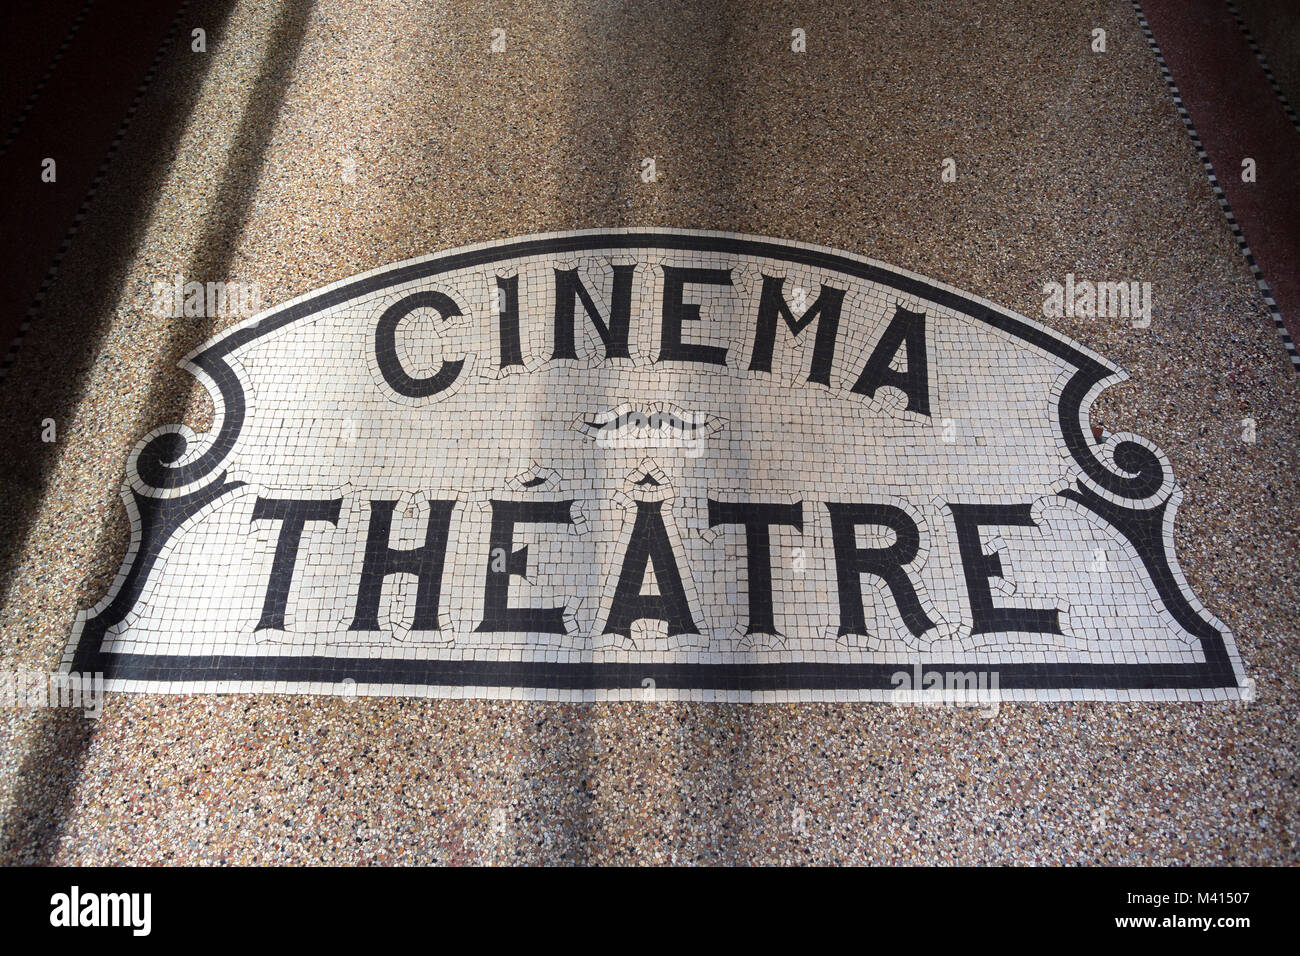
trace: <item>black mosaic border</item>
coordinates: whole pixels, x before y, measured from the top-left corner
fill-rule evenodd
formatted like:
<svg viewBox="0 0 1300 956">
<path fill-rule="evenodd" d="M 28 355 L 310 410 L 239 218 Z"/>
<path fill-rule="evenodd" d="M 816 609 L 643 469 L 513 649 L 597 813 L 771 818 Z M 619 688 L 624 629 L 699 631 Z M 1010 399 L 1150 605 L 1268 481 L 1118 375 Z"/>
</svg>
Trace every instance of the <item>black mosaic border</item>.
<svg viewBox="0 0 1300 956">
<path fill-rule="evenodd" d="M 223 473 L 202 488 L 185 492 L 222 465 L 234 447 L 246 414 L 242 385 L 225 359 L 235 350 L 290 323 L 385 288 L 506 259 L 628 248 L 724 253 L 782 260 L 847 275 L 926 299 L 1016 337 L 1066 361 L 1076 368 L 1057 405 L 1058 426 L 1071 454 L 1106 497 L 1082 483 L 1062 493 L 1100 515 L 1127 536 L 1143 559 L 1164 605 L 1199 641 L 1206 661 L 1198 664 L 1121 664 L 965 662 L 933 663 L 934 669 L 996 673 L 1001 690 L 1143 690 L 1237 688 L 1240 684 L 1221 630 L 1201 613 L 1165 548 L 1165 528 L 1172 520 L 1171 497 L 1155 500 L 1167 477 L 1159 456 L 1141 443 L 1121 440 L 1113 453 L 1124 474 L 1107 469 L 1084 434 L 1082 403 L 1102 385 L 1121 377 L 1119 370 L 1058 335 L 950 289 L 823 249 L 791 245 L 777 240 L 687 232 L 595 232 L 530 238 L 437 256 L 341 284 L 233 330 L 195 354 L 189 366 L 208 374 L 225 404 L 217 436 L 206 452 L 185 467 L 171 467 L 186 451 L 187 441 L 178 431 L 158 434 L 141 448 L 135 466 L 142 483 L 166 498 L 129 488 L 124 492 L 140 532 L 113 595 L 95 616 L 79 620 L 64 670 L 103 673 L 109 681 L 256 682 L 376 684 L 566 690 L 641 689 L 648 678 L 660 690 L 765 691 L 892 691 L 893 676 L 916 662 L 842 664 L 793 662 L 746 664 L 419 660 L 328 656 L 188 656 L 103 653 L 105 631 L 125 618 L 138 599 L 159 554 L 182 521 L 239 486 Z"/>
</svg>

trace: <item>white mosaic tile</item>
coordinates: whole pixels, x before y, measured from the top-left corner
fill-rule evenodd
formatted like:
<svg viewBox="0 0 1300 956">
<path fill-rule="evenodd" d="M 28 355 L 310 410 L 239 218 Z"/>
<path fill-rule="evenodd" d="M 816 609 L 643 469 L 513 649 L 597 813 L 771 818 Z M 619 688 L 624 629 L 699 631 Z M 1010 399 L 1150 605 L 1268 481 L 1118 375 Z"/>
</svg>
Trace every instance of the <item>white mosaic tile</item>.
<svg viewBox="0 0 1300 956">
<path fill-rule="evenodd" d="M 129 461 L 133 547 L 109 595 L 76 623 L 64 669 L 106 672 L 113 690 L 236 690 L 569 700 L 894 700 L 964 686 L 1007 699 L 1197 699 L 1204 690 L 1235 696 L 1244 679 L 1230 632 L 1191 595 L 1172 554 L 1172 522 L 1179 492 L 1166 458 L 1138 435 L 1094 438 L 1086 418 L 1093 397 L 1124 376 L 1102 358 L 1029 320 L 905 271 L 819 247 L 717 233 L 615 230 L 538 236 L 462 249 L 374 271 L 265 312 L 193 353 L 188 366 L 213 391 L 217 421 L 210 436 L 171 426 L 145 436 Z"/>
</svg>

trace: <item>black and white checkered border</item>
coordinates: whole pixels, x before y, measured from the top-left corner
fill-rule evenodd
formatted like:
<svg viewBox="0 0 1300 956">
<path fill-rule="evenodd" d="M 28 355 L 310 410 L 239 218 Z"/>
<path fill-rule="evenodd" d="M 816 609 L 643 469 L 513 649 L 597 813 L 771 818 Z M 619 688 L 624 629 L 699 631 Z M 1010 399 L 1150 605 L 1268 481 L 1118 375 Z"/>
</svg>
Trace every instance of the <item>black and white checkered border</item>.
<svg viewBox="0 0 1300 956">
<path fill-rule="evenodd" d="M 1182 99 L 1180 92 L 1145 16 L 1139 0 L 1131 0 L 1141 29 L 1154 55 L 1173 98 L 1175 105 L 1205 170 L 1215 195 L 1227 219 L 1238 246 L 1248 265 L 1265 302 L 1294 369 L 1300 374 L 1300 355 L 1288 332 L 1270 288 L 1261 271 L 1237 221 L 1211 162 Z"/>
<path fill-rule="evenodd" d="M 0 157 L 4 156 L 9 150 L 48 82 L 59 65 L 94 3 L 94 0 L 85 0 L 69 29 L 44 72 L 12 123 L 4 142 L 0 149 Z"/>
<path fill-rule="evenodd" d="M 0 384 L 4 381 L 15 361 L 27 334 L 40 311 L 75 236 L 78 232 L 92 202 L 148 89 L 152 84 L 163 57 L 175 39 L 182 19 L 192 0 L 183 0 L 174 17 L 163 40 L 155 52 L 149 68 L 140 84 L 124 118 L 118 128 L 103 159 L 98 167 L 91 184 L 58 248 L 33 301 L 29 307 L 14 339 L 0 364 Z"/>
<path fill-rule="evenodd" d="M 1290 103 L 1281 87 L 1277 81 L 1263 52 L 1257 44 L 1249 28 L 1233 0 L 1225 0 L 1227 8 L 1235 20 L 1262 69 L 1282 107 L 1284 112 L 1296 130 L 1300 133 L 1300 118 Z"/>
</svg>

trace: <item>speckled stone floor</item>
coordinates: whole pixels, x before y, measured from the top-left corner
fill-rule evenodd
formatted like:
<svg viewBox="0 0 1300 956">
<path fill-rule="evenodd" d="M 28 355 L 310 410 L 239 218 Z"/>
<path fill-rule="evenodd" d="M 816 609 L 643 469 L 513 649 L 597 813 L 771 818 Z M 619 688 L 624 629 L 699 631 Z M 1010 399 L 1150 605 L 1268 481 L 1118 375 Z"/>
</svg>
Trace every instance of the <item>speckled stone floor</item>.
<svg viewBox="0 0 1300 956">
<path fill-rule="evenodd" d="M 1050 324 L 1130 371 L 1094 408 L 1094 425 L 1146 435 L 1169 456 L 1185 493 L 1176 528 L 1177 554 L 1192 589 L 1234 632 L 1257 698 L 1245 704 L 1004 705 L 996 713 L 873 705 L 552 704 L 284 697 L 112 695 L 94 724 L 65 711 L 0 711 L 0 854 L 9 862 L 754 862 L 1295 863 L 1299 564 L 1296 381 L 1127 2 L 970 2 L 956 20 L 949 4 L 620 4 L 238 3 L 227 17 L 200 0 L 186 16 L 210 27 L 207 55 L 190 55 L 185 34 L 164 64 L 1 394 L 2 667 L 47 670 L 59 659 L 76 611 L 100 599 L 120 567 L 129 528 L 117 494 L 129 450 L 151 427 L 181 420 L 201 431 L 212 415 L 206 392 L 174 363 L 223 327 L 205 319 L 160 320 L 149 311 L 151 282 L 172 275 L 259 283 L 268 305 L 396 260 L 481 241 L 550 230 L 640 225 L 722 230 L 814 242 L 894 263 L 1038 318 L 1044 284 L 1068 273 L 1151 281 L 1157 306 L 1149 328 L 1104 319 L 1060 318 Z M 807 53 L 790 52 L 792 28 L 807 30 Z M 1095 27 L 1108 31 L 1105 55 L 1088 47 Z M 639 178 L 645 156 L 657 158 L 657 182 Z M 59 423 L 57 442 L 39 440 L 44 418 Z M 506 30 L 506 52 L 490 53 L 493 28 Z M 939 179 L 946 157 L 957 160 L 957 182 Z M 1242 419 L 1255 420 L 1255 441 L 1242 441 Z"/>
</svg>

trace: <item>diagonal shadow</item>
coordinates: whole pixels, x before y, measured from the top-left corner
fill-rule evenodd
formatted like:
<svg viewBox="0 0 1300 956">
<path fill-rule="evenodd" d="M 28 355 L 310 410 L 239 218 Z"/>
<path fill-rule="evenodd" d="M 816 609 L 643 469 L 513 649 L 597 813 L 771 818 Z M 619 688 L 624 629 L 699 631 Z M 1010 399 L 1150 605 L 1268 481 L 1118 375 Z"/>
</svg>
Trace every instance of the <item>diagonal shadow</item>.
<svg viewBox="0 0 1300 956">
<path fill-rule="evenodd" d="M 705 116 L 725 142 L 735 130 L 736 85 L 733 25 L 742 12 L 729 0 L 709 5 L 673 3 L 643 7 L 628 3 L 581 3 L 564 25 L 571 56 L 557 101 L 564 148 L 553 164 L 553 213 L 555 229 L 650 225 L 734 229 L 739 200 L 735 174 L 726 155 L 695 155 L 687 125 Z M 665 847 L 702 816 L 694 804 L 707 789 L 694 766 L 695 752 L 710 735 L 700 730 L 700 721 L 719 722 L 727 733 L 747 722 L 727 705 L 637 702 L 575 705 L 574 720 L 580 724 L 565 794 L 534 794 L 538 805 L 555 805 L 576 790 L 580 802 L 575 816 L 558 836 L 564 862 L 582 865 L 615 862 L 598 856 L 600 848 L 622 842 L 603 839 L 603 826 L 620 827 L 619 807 L 603 808 L 596 784 L 618 791 L 629 768 L 620 761 L 607 762 L 616 753 L 635 760 L 639 755 L 606 738 L 622 723 L 655 721 L 670 728 L 665 736 L 671 752 L 640 755 L 665 762 L 659 786 L 672 779 L 678 818 L 655 828 Z M 641 159 L 653 156 L 677 184 L 693 169 L 707 168 L 708 183 L 694 183 L 680 191 L 641 181 Z M 617 487 L 626 468 L 612 460 L 595 480 L 597 487 Z M 592 409 L 618 406 L 630 396 L 611 388 L 603 395 L 591 394 Z M 744 759 L 728 756 L 728 773 L 743 765 Z M 671 219 L 664 215 L 674 202 L 679 209 Z M 723 853 L 735 855 L 730 841 Z"/>
<path fill-rule="evenodd" d="M 82 301 L 77 316 L 58 311 L 54 295 L 49 298 L 34 335 L 59 338 L 58 368 L 39 368 L 40 381 L 32 385 L 20 378 L 35 343 L 30 341 L 0 393 L 0 431 L 7 454 L 0 459 L 0 486 L 5 487 L 4 520 L 0 524 L 0 596 L 8 597 L 21 570 L 19 562 L 28 552 L 44 494 L 57 469 L 64 444 L 35 441 L 29 424 L 46 416 L 63 423 L 72 419 L 84 396 L 84 370 L 95 363 L 133 253 L 142 240 L 166 179 L 173 152 L 200 95 L 212 61 L 208 58 L 176 55 L 189 46 L 186 33 L 178 31 L 164 52 L 162 70 L 144 102 L 144 111 L 128 136 L 142 144 L 143 157 L 130 171 L 137 184 L 125 208 L 118 204 L 93 209 L 79 242 L 93 244 L 101 270 L 91 295 Z M 94 726 L 72 711 L 46 710 L 38 713 L 21 769 L 12 809 L 0 827 L 0 862 L 41 863 L 53 855 L 62 817 Z M 192 10 L 195 19 L 205 23 L 213 42 L 219 41 L 233 4 L 226 0 L 213 0 Z M 122 176 L 123 154 L 119 154 L 111 175 Z M 65 283 L 73 274 L 67 268 L 61 275 Z"/>
<path fill-rule="evenodd" d="M 301 46 L 312 0 L 285 0 L 240 120 L 205 230 L 185 271 L 186 278 L 203 282 L 224 280 L 251 205 L 265 156 Z M 45 710 L 39 714 L 20 773 L 13 812 L 0 833 L 0 861 L 45 864 L 53 858 L 83 760 L 93 736 L 93 728 L 73 711 Z M 216 318 L 178 324 L 166 352 L 165 370 L 153 383 L 147 405 L 153 419 L 144 423 L 141 434 L 160 424 L 178 421 L 194 385 L 194 379 L 175 365 L 216 332 Z M 139 191 L 140 197 L 155 197 L 163 183 L 173 143 L 179 139 L 186 118 L 196 102 L 206 70 L 183 79 L 185 96 L 166 124 L 172 137 L 160 143 L 147 188 Z M 121 243 L 119 274 L 144 231 L 151 202 L 140 203 L 140 217 L 126 233 L 132 241 Z M 92 362 L 102 336 L 83 342 L 81 361 L 68 363 L 70 371 Z M 55 462 L 48 461 L 36 473 L 36 487 L 43 487 Z M 100 308 L 106 310 L 117 283 L 105 282 Z M 29 529 L 40 495 L 32 495 L 33 504 L 21 525 Z M 228 10 L 222 10 L 218 25 L 209 29 L 210 39 L 225 27 Z M 76 407 L 77 392 L 66 407 L 69 412 Z M 50 753 L 58 753 L 58 762 L 51 768 Z M 188 43 L 188 36 L 182 34 L 177 42 Z"/>
</svg>

